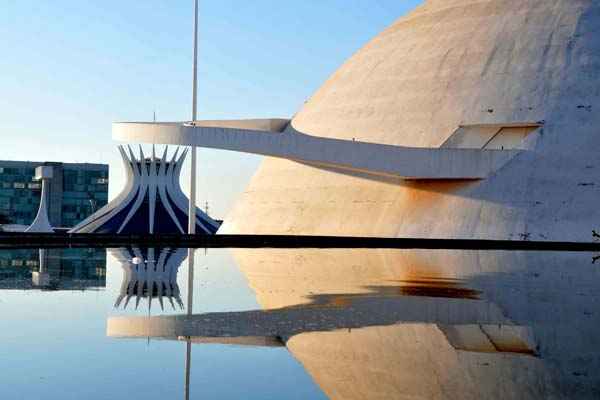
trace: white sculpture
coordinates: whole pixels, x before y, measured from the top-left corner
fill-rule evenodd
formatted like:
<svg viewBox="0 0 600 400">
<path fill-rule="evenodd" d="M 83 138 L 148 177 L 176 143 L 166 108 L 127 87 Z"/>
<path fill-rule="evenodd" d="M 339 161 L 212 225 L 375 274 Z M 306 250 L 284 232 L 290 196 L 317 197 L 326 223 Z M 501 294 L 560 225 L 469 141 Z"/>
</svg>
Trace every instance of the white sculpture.
<svg viewBox="0 0 600 400">
<path fill-rule="evenodd" d="M 36 168 L 36 174 L 34 179 L 42 182 L 42 189 L 40 203 L 36 217 L 32 223 L 24 232 L 43 233 L 53 233 L 54 231 L 49 221 L 48 214 L 48 207 L 49 187 L 50 183 L 49 180 L 53 178 L 53 168 L 50 166 L 41 166 Z"/>
</svg>

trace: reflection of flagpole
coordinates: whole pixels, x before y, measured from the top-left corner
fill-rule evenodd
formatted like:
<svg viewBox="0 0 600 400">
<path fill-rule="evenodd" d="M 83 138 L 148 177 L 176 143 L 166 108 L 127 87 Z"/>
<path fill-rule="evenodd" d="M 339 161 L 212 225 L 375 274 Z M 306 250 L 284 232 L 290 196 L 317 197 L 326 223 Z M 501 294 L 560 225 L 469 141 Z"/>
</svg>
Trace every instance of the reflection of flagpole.
<svg viewBox="0 0 600 400">
<path fill-rule="evenodd" d="M 191 342 L 188 336 L 186 346 L 186 353 L 185 376 L 185 400 L 189 400 L 190 396 L 190 380 L 191 358 Z"/>
<path fill-rule="evenodd" d="M 188 251 L 188 279 L 187 302 L 187 315 L 191 317 L 193 310 L 193 292 L 194 270 L 194 266 L 195 262 L 194 261 L 195 249 L 191 248 Z"/>
<path fill-rule="evenodd" d="M 188 278 L 187 301 L 187 316 L 190 317 L 192 316 L 193 308 L 193 294 L 194 272 L 194 261 L 195 249 L 191 248 L 188 251 Z M 189 400 L 190 377 L 191 363 L 191 339 L 188 335 L 186 338 L 186 349 L 185 372 L 185 400 Z"/>
<path fill-rule="evenodd" d="M 188 251 L 188 282 L 187 305 L 187 315 L 188 317 L 192 315 L 193 307 L 193 292 L 194 270 L 194 249 L 190 248 Z M 185 372 L 185 400 L 189 400 L 190 390 L 189 392 L 190 384 L 191 356 L 191 341 L 189 335 L 186 338 L 186 349 Z"/>
<path fill-rule="evenodd" d="M 187 316 L 190 317 L 192 316 L 193 308 L 193 294 L 194 272 L 194 261 L 195 249 L 191 248 L 188 251 L 188 279 L 187 302 Z M 191 339 L 188 335 L 186 338 L 186 349 L 185 372 L 185 400 L 189 400 L 190 388 L 191 355 Z"/>
<path fill-rule="evenodd" d="M 185 400 L 190 400 L 190 371 L 192 364 L 192 343 L 189 337 L 187 339 L 185 354 Z"/>
</svg>

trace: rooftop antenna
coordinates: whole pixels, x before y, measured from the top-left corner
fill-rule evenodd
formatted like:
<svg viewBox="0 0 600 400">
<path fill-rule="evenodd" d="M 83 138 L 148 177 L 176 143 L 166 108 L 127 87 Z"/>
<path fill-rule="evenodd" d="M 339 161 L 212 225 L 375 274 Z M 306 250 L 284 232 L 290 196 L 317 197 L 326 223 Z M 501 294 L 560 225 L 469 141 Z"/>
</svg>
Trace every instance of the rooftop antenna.
<svg viewBox="0 0 600 400">
<path fill-rule="evenodd" d="M 154 109 L 153 114 L 153 122 L 156 122 L 156 112 Z"/>
</svg>

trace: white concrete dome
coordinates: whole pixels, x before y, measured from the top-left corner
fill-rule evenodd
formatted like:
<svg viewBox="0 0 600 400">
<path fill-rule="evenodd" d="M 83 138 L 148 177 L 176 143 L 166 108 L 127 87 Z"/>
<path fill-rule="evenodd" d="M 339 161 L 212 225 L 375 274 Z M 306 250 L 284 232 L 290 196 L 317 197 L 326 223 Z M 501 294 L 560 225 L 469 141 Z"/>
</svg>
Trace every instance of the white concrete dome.
<svg viewBox="0 0 600 400">
<path fill-rule="evenodd" d="M 405 146 L 432 147 L 454 146 L 484 148 L 499 131 L 505 137 L 494 145 L 525 150 L 487 179 L 456 181 L 409 181 L 342 172 L 279 159 L 267 158 L 221 229 L 219 233 L 265 233 L 552 240 L 591 240 L 591 230 L 600 227 L 600 182 L 598 178 L 600 139 L 600 3 L 589 0 L 431 0 L 397 21 L 350 58 L 306 103 L 287 128 L 312 135 Z M 524 129 L 524 125 L 541 122 L 542 128 Z"/>
</svg>

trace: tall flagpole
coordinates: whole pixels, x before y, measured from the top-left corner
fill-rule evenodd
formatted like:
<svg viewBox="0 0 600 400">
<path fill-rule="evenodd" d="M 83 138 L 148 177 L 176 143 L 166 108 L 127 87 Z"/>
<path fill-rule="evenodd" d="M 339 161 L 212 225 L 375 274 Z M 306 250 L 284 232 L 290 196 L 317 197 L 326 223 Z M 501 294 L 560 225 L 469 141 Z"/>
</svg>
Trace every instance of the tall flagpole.
<svg viewBox="0 0 600 400">
<path fill-rule="evenodd" d="M 188 234 L 195 234 L 196 230 L 196 157 L 197 153 L 196 146 L 191 146 L 191 154 L 190 195 L 188 221 Z M 192 100 L 192 126 L 197 118 L 197 49 L 198 45 L 197 41 L 198 37 L 198 0 L 194 0 L 194 27 L 193 50 L 193 77 Z M 194 272 L 194 258 L 195 252 L 193 248 L 188 248 L 188 293 L 187 316 L 191 316 L 193 311 L 193 294 Z M 191 349 L 191 341 L 189 336 L 186 340 L 185 380 L 184 399 L 189 400 L 190 396 Z"/>
<path fill-rule="evenodd" d="M 195 234 L 196 228 L 196 152 L 197 154 L 196 146 L 191 146 L 191 172 L 189 212 L 188 229 L 188 234 Z M 197 117 L 197 72 L 198 22 L 198 0 L 194 0 L 194 27 L 193 50 L 193 77 L 192 100 L 192 124 L 195 124 Z"/>
</svg>

